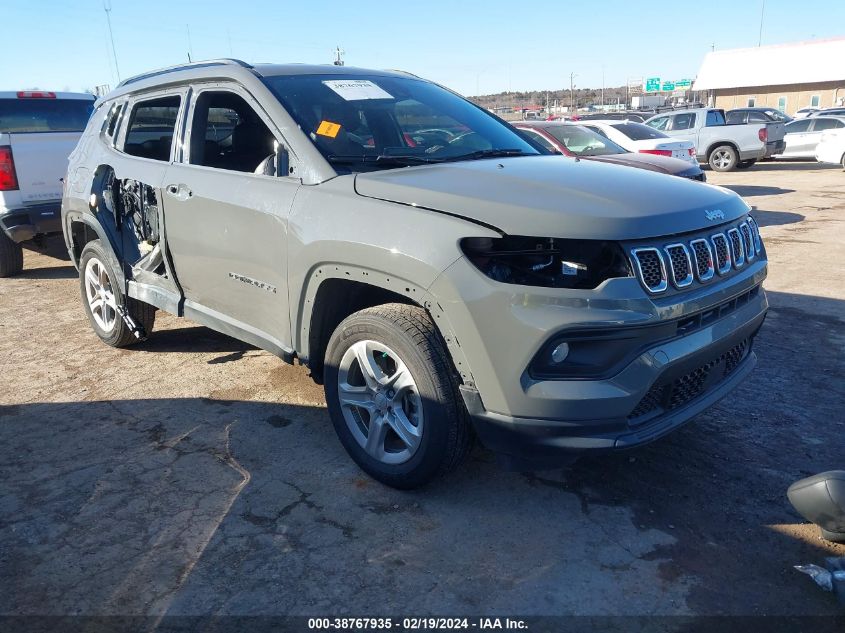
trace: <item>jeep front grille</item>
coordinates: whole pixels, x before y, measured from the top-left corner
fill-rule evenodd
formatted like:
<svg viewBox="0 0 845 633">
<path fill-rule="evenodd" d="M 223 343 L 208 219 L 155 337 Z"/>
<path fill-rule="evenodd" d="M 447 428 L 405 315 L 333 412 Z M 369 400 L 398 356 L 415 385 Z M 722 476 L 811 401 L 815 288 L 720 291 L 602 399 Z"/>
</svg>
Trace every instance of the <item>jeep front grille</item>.
<svg viewBox="0 0 845 633">
<path fill-rule="evenodd" d="M 629 246 L 633 267 L 640 282 L 650 294 L 660 294 L 670 289 L 681 290 L 692 286 L 694 282 L 704 284 L 712 280 L 716 275 L 725 276 L 755 260 L 763 253 L 759 230 L 753 219 L 748 216 L 740 222 L 725 226 L 722 230 L 712 234 L 692 234 L 686 238 L 669 243 L 633 244 Z"/>
<path fill-rule="evenodd" d="M 716 387 L 734 372 L 750 351 L 752 339 L 745 339 L 727 351 L 687 373 L 669 382 L 659 382 L 651 387 L 627 417 L 632 424 L 637 424 L 686 405 Z"/>
</svg>

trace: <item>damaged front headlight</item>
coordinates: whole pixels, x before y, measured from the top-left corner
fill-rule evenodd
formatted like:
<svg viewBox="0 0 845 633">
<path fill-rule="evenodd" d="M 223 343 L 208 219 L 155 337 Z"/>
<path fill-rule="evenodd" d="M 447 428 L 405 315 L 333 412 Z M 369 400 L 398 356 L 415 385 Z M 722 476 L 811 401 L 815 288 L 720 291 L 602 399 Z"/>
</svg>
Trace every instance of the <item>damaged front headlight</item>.
<svg viewBox="0 0 845 633">
<path fill-rule="evenodd" d="M 502 283 L 544 287 L 578 289 L 594 289 L 607 279 L 632 276 L 630 265 L 619 244 L 607 241 L 528 237 L 524 236 L 506 236 L 499 238 L 464 238 L 460 245 L 468 259 L 487 276 Z"/>
</svg>

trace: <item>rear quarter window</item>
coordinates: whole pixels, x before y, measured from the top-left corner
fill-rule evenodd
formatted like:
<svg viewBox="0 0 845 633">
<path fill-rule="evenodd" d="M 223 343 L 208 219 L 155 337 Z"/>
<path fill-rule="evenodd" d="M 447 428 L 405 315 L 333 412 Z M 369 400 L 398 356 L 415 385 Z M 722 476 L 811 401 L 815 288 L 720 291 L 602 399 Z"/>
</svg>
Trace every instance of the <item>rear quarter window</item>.
<svg viewBox="0 0 845 633">
<path fill-rule="evenodd" d="M 56 99 L 38 98 L 16 99 L 0 99 L 0 132 L 7 133 L 77 132 L 84 131 L 93 109 L 94 101 L 85 99 Z"/>
</svg>

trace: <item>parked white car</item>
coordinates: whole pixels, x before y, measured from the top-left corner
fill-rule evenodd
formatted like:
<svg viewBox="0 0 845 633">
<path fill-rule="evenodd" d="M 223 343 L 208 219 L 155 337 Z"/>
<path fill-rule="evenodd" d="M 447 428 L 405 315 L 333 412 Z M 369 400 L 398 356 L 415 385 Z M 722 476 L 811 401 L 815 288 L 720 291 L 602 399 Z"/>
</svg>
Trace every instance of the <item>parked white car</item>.
<svg viewBox="0 0 845 633">
<path fill-rule="evenodd" d="M 841 164 L 842 168 L 845 169 L 845 128 L 824 133 L 816 147 L 816 152 L 815 156 L 817 161 L 823 163 Z"/>
<path fill-rule="evenodd" d="M 92 94 L 37 91 L 0 92 L 0 277 L 11 276 L 21 271 L 23 264 L 22 243 L 41 240 L 44 236 L 61 231 L 60 214 L 62 191 L 62 179 L 67 172 L 68 156 L 75 148 L 93 110 L 94 98 Z"/>
<path fill-rule="evenodd" d="M 665 156 L 683 160 L 697 166 L 698 164 L 694 142 L 681 139 L 675 139 L 655 129 L 644 124 L 627 120 L 590 120 L 578 123 L 605 137 L 631 152 L 651 154 Z"/>
<path fill-rule="evenodd" d="M 785 142 L 785 150 L 776 158 L 796 158 L 813 159 L 816 155 L 816 147 L 825 133 L 832 131 L 845 129 L 845 117 L 815 116 L 792 121 L 785 126 L 786 134 L 784 138 Z"/>
</svg>

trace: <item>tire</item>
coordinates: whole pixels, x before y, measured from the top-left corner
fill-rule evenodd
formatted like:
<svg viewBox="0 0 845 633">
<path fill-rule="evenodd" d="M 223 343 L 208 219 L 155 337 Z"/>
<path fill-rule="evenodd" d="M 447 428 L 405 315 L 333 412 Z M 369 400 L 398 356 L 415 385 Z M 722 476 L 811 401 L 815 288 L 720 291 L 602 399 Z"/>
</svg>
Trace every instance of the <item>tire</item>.
<svg viewBox="0 0 845 633">
<path fill-rule="evenodd" d="M 93 330 L 102 341 L 112 347 L 126 347 L 139 341 L 115 308 L 120 305 L 125 309 L 133 320 L 143 328 L 145 335 L 151 333 L 154 325 L 156 307 L 125 296 L 123 290 L 115 280 L 119 279 L 112 268 L 109 257 L 99 240 L 93 240 L 84 247 L 80 260 L 80 288 L 83 305 Z M 97 293 L 97 287 L 102 291 Z"/>
<path fill-rule="evenodd" d="M 737 165 L 737 169 L 747 169 L 754 165 L 757 161 L 758 160 L 748 160 L 744 161 L 740 161 Z"/>
<path fill-rule="evenodd" d="M 841 159 L 841 165 L 844 171 L 845 169 L 845 153 L 844 153 Z"/>
<path fill-rule="evenodd" d="M 23 268 L 23 251 L 21 246 L 13 241 L 0 228 L 0 278 L 13 276 L 21 272 Z"/>
<path fill-rule="evenodd" d="M 726 172 L 731 171 L 737 167 L 738 159 L 736 150 L 731 145 L 721 145 L 714 148 L 710 153 L 708 159 L 708 163 L 711 169 L 720 172 Z"/>
<path fill-rule="evenodd" d="M 341 443 L 359 467 L 376 480 L 398 489 L 416 488 L 453 469 L 466 457 L 472 444 L 471 426 L 458 387 L 460 382 L 444 342 L 427 312 L 420 307 L 401 304 L 386 304 L 358 312 L 345 319 L 332 334 L 325 356 L 324 387 L 330 417 Z M 369 378 L 363 375 L 361 357 L 372 368 Z"/>
</svg>

